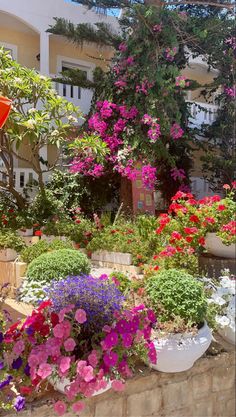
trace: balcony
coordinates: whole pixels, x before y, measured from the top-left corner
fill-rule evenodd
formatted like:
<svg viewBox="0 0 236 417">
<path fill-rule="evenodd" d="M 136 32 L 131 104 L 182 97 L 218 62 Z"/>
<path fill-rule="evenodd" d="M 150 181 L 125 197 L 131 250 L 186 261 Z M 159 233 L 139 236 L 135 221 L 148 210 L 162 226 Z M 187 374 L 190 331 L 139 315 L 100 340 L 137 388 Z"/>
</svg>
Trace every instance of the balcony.
<svg viewBox="0 0 236 417">
<path fill-rule="evenodd" d="M 188 101 L 190 108 L 191 117 L 190 120 L 190 127 L 194 128 L 195 127 L 199 128 L 200 127 L 204 124 L 209 125 L 211 125 L 216 119 L 219 106 L 212 104 L 205 103 L 199 102 L 194 102 Z"/>
<path fill-rule="evenodd" d="M 53 86 L 59 95 L 66 99 L 70 102 L 79 107 L 83 114 L 88 114 L 90 109 L 93 94 L 92 90 L 81 88 L 80 87 L 56 82 L 53 82 Z M 56 76 L 50 76 L 53 78 Z"/>
</svg>

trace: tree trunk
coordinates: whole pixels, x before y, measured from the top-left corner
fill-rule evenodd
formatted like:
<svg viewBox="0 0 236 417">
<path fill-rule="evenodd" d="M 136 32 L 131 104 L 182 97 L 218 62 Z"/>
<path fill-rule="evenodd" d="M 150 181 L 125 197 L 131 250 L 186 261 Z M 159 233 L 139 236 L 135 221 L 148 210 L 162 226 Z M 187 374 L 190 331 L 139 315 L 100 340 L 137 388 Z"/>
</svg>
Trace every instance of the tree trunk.
<svg viewBox="0 0 236 417">
<path fill-rule="evenodd" d="M 23 209 L 24 209 L 26 205 L 26 201 L 23 196 L 19 193 L 13 188 L 10 188 L 9 191 L 15 199 L 16 201 L 16 205 L 17 203 L 18 208 Z"/>
</svg>

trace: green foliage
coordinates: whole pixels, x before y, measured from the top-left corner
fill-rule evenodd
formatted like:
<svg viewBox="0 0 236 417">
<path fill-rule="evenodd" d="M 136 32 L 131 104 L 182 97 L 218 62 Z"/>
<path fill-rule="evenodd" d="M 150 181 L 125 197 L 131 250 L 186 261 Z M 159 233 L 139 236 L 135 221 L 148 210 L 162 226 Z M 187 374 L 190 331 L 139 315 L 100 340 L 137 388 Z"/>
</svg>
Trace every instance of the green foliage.
<svg viewBox="0 0 236 417">
<path fill-rule="evenodd" d="M 62 171 L 54 171 L 51 180 L 47 186 L 52 194 L 55 201 L 59 201 L 62 206 L 64 211 L 67 212 L 74 208 L 80 207 L 86 215 L 91 216 L 95 212 L 101 212 L 101 209 L 113 200 L 117 201 L 118 195 L 119 180 L 118 175 L 112 174 L 106 175 L 99 179 L 84 176 L 80 174 L 74 174 Z"/>
<path fill-rule="evenodd" d="M 22 66 L 12 59 L 8 52 L 1 48 L 0 51 L 0 94 L 7 97 L 12 100 L 12 109 L 9 117 L 5 125 L 1 130 L 1 143 L 0 156 L 5 165 L 7 177 L 7 181 L 1 181 L 1 187 L 7 190 L 15 199 L 19 207 L 23 208 L 25 204 L 25 199 L 15 190 L 13 172 L 14 162 L 14 158 L 22 161 L 35 171 L 38 177 L 38 184 L 42 191 L 44 188 L 43 173 L 47 172 L 57 165 L 59 156 L 51 163 L 50 163 L 41 156 L 41 149 L 49 144 L 61 148 L 74 129 L 75 124 L 82 115 L 74 105 L 58 95 L 56 91 L 53 89 L 51 80 L 38 73 L 34 70 Z M 19 152 L 23 143 L 27 145 L 27 152 Z"/>
<path fill-rule="evenodd" d="M 51 280 L 57 280 L 61 278 L 65 278 L 70 275 L 75 275 L 88 274 L 90 271 L 90 264 L 88 259 L 85 255 L 78 251 L 70 249 L 60 249 L 62 250 L 57 250 L 47 253 L 41 255 L 32 261 L 29 265 L 27 271 L 27 277 L 29 281 L 33 280 L 38 281 L 44 280 L 50 283 Z"/>
<path fill-rule="evenodd" d="M 43 193 L 39 192 L 34 199 L 31 204 L 31 210 L 34 214 L 35 217 L 40 224 L 40 225 L 47 224 L 54 218 L 62 220 L 68 218 L 67 212 L 66 214 L 65 209 L 61 200 L 56 198 L 56 197 L 51 190 L 46 189 Z"/>
<path fill-rule="evenodd" d="M 89 243 L 87 247 L 88 250 L 94 252 L 97 250 L 103 250 L 119 252 L 125 253 L 129 253 L 133 255 L 133 264 L 138 265 L 144 262 L 146 262 L 150 253 L 149 241 L 144 241 L 142 237 L 139 234 L 137 228 L 134 223 L 124 220 L 126 219 L 121 219 L 114 225 L 110 225 L 104 228 L 96 234 Z"/>
<path fill-rule="evenodd" d="M 28 264 L 30 263 L 44 253 L 54 251 L 52 250 L 67 249 L 73 249 L 72 244 L 71 242 L 67 241 L 63 241 L 55 239 L 50 243 L 46 242 L 45 240 L 41 240 L 33 245 L 26 247 L 21 253 L 20 257 L 22 261 L 27 263 Z"/>
<path fill-rule="evenodd" d="M 132 280 L 125 274 L 120 272 L 116 272 L 114 271 L 109 277 L 112 283 L 113 281 L 115 284 L 124 295 L 127 295 L 130 290 L 132 286 Z"/>
<path fill-rule="evenodd" d="M 16 252 L 20 252 L 25 246 L 23 239 L 14 232 L 10 230 L 2 230 L 0 233 L 0 250 L 9 248 L 15 250 Z"/>
<path fill-rule="evenodd" d="M 192 276 L 183 271 L 175 269 L 161 271 L 149 279 L 146 286 L 146 290 L 152 307 L 157 313 L 158 320 L 162 322 L 173 321 L 177 318 L 184 320 L 185 324 L 189 326 L 202 324 L 206 318 L 207 314 L 207 299 L 204 290 L 203 283 L 199 282 Z"/>
</svg>

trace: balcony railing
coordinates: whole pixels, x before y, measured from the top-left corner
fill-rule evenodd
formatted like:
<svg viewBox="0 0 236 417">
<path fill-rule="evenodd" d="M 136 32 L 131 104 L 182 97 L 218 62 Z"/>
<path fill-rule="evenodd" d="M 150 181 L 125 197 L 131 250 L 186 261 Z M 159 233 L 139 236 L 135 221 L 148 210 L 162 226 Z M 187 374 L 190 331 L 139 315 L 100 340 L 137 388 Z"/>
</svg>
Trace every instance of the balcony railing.
<svg viewBox="0 0 236 417">
<path fill-rule="evenodd" d="M 91 102 L 93 94 L 92 90 L 81 88 L 77 86 L 55 82 L 53 82 L 54 87 L 58 94 L 59 95 L 63 97 L 76 106 L 80 107 L 81 111 L 85 114 L 88 114 L 89 110 L 90 110 Z M 53 74 L 51 77 L 54 78 Z"/>
<path fill-rule="evenodd" d="M 210 125 L 216 120 L 217 114 L 219 107 L 219 106 L 211 104 L 198 102 L 193 102 L 187 101 L 190 105 L 191 118 L 190 119 L 190 126 L 193 127 L 199 127 L 203 125 L 203 124 Z"/>
<path fill-rule="evenodd" d="M 23 192 L 23 190 L 27 185 L 32 184 L 36 181 L 37 181 L 37 174 L 30 168 L 14 168 L 14 183 L 15 189 L 19 192 Z M 3 182 L 7 182 L 7 175 L 2 172 L 0 174 L 0 178 Z M 48 173 L 44 173 L 43 175 L 45 183 L 49 180 L 50 174 Z M 4 170 L 4 167 L 0 165 L 1 167 L 0 166 L 1 171 L 5 171 Z"/>
</svg>

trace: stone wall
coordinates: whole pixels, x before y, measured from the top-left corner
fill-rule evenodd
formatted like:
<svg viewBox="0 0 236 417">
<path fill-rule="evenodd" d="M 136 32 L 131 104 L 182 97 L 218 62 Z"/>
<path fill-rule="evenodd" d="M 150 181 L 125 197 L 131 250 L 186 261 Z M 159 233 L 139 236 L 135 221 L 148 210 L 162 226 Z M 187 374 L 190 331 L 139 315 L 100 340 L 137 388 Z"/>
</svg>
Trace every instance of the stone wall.
<svg viewBox="0 0 236 417">
<path fill-rule="evenodd" d="M 145 369 L 141 371 L 132 379 L 127 382 L 125 391 L 121 393 L 116 393 L 109 391 L 102 395 L 87 400 L 86 410 L 79 417 L 235 417 L 235 370 L 234 366 L 235 358 L 235 353 L 229 345 L 225 345 L 222 353 L 214 354 L 214 349 L 206 356 L 198 360 L 194 367 L 190 370 L 186 372 L 172 374 L 162 373 Z M 33 402 L 26 411 L 20 414 L 21 417 L 52 417 L 55 415 L 51 404 L 52 396 L 59 397 L 54 392 L 47 401 L 45 398 L 37 403 Z M 73 413 L 68 413 L 65 417 L 74 417 Z"/>
</svg>

